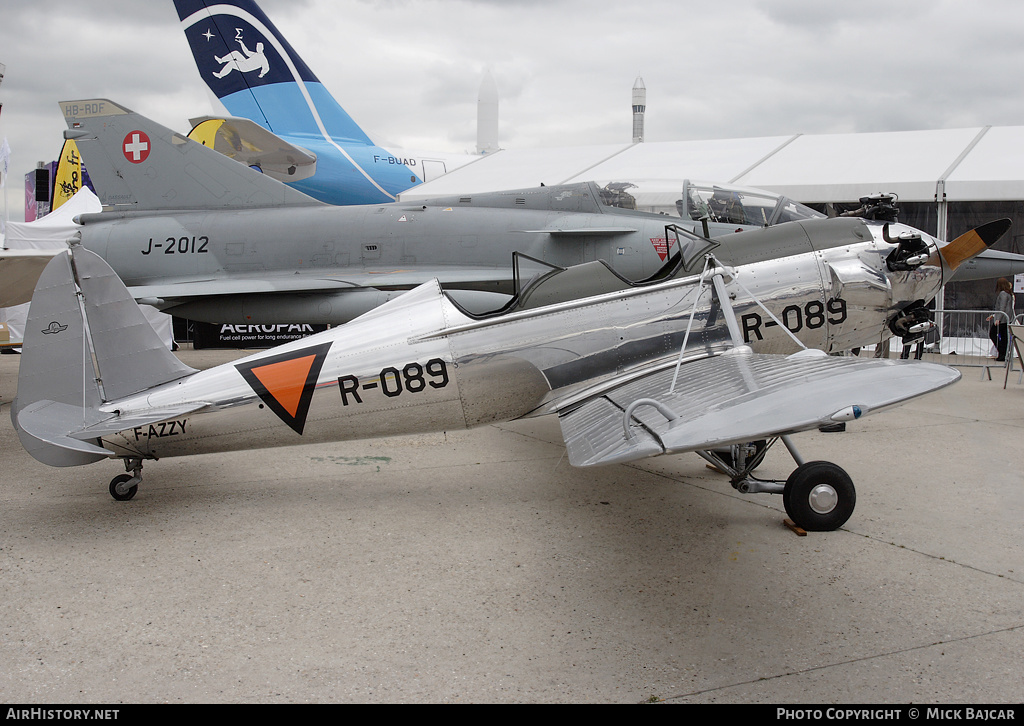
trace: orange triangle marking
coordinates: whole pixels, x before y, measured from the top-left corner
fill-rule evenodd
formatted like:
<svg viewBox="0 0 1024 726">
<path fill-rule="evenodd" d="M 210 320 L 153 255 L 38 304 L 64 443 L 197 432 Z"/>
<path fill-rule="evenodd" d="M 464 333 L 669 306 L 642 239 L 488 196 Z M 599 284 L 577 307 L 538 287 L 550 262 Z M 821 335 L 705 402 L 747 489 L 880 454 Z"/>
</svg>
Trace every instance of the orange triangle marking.
<svg viewBox="0 0 1024 726">
<path fill-rule="evenodd" d="M 324 342 L 299 351 L 282 353 L 278 355 L 236 364 L 236 369 L 266 406 L 301 437 L 316 388 L 317 380 L 333 342 Z"/>
<path fill-rule="evenodd" d="M 252 373 L 263 385 L 267 391 L 293 418 L 297 416 L 301 398 L 316 356 L 311 355 L 263 366 L 252 369 Z"/>
</svg>

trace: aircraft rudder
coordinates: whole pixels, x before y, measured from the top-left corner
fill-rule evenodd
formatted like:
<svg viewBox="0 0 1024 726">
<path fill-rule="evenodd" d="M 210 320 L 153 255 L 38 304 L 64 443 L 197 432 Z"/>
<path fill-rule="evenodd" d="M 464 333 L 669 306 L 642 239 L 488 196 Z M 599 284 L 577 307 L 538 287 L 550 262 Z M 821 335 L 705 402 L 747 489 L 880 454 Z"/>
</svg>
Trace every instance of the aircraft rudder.
<svg viewBox="0 0 1024 726">
<path fill-rule="evenodd" d="M 17 396 L 12 405 L 11 418 L 23 447 L 37 460 L 52 466 L 69 466 L 90 463 L 106 458 L 106 454 L 86 442 L 72 440 L 67 435 L 72 429 L 95 420 L 101 401 L 97 379 L 86 339 L 86 329 L 68 253 L 60 253 L 48 263 L 37 283 L 27 318 L 19 372 Z"/>
<path fill-rule="evenodd" d="M 97 365 L 104 381 L 102 393 L 105 400 L 117 400 L 155 386 L 175 380 L 197 372 L 181 362 L 169 349 L 167 341 L 161 340 L 117 274 L 100 256 L 81 246 L 76 246 L 72 248 L 73 265 L 83 301 L 91 342 Z"/>
<path fill-rule="evenodd" d="M 41 274 L 29 309 L 19 370 L 18 394 L 12 406 L 11 418 L 24 448 L 36 459 L 51 466 L 74 466 L 95 462 L 111 456 L 90 428 L 120 414 L 101 410 L 102 405 L 182 378 L 197 372 L 179 361 L 154 331 L 122 282 L 101 257 L 79 245 L 54 257 Z"/>
</svg>

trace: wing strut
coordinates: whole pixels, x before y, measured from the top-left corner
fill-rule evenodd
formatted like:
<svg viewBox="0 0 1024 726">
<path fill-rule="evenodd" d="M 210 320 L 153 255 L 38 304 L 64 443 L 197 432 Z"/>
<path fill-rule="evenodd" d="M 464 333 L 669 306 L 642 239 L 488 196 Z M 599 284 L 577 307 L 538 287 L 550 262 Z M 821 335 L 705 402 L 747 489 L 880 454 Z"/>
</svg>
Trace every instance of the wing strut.
<svg viewBox="0 0 1024 726">
<path fill-rule="evenodd" d="M 676 366 L 669 392 L 673 393 L 675 390 L 679 372 L 690 334 L 697 307 L 703 294 L 705 283 L 705 277 L 713 258 L 709 253 L 705 258 L 705 263 L 698 282 L 698 291 L 693 304 L 684 336 L 683 342 L 680 349 L 680 354 Z M 628 431 L 628 422 L 629 418 L 627 415 L 625 422 Z"/>
<path fill-rule="evenodd" d="M 785 325 L 739 280 L 735 270 L 721 264 L 713 254 L 709 253 L 705 256 L 705 264 L 698 282 L 699 288 L 690 314 L 669 392 L 674 393 L 696 310 L 705 288 L 705 279 L 710 268 L 714 267 L 715 271 L 711 278 L 718 300 L 723 312 L 733 345 L 737 347 L 745 345 L 737 318 L 725 287 L 725 277 L 727 276 L 741 288 L 776 324 L 781 330 L 785 331 L 803 351 L 808 347 Z M 629 415 L 625 419 L 628 425 Z"/>
<path fill-rule="evenodd" d="M 698 283 L 698 287 L 668 394 L 674 394 L 697 307 L 704 291 L 709 269 L 714 269 L 711 281 L 728 328 L 733 346 L 732 350 L 745 349 L 749 351 L 743 339 L 739 323 L 726 288 L 725 276 L 735 283 L 783 330 L 804 350 L 808 349 L 755 295 L 740 282 L 735 270 L 721 264 L 713 254 L 708 253 Z M 799 467 L 806 463 L 788 434 L 774 438 L 758 451 L 750 451 L 749 456 L 744 453 L 748 445 L 732 445 L 728 454 L 723 450 L 699 450 L 695 452 L 717 468 L 731 475 L 738 488 L 747 493 L 783 493 L 784 482 L 762 480 L 752 476 L 752 472 L 775 441 L 781 440 Z M 630 425 L 636 408 L 643 406 L 652 406 L 669 422 L 670 428 L 680 419 L 679 415 L 663 402 L 654 398 L 637 398 L 624 409 L 622 423 L 626 441 L 632 440 L 634 435 Z M 744 377 L 750 386 L 756 388 L 756 384 L 748 373 Z"/>
<path fill-rule="evenodd" d="M 651 456 L 692 451 L 729 476 L 732 486 L 740 492 L 782 494 L 787 514 L 804 530 L 833 530 L 844 524 L 857 501 L 854 487 L 847 473 L 831 462 L 805 460 L 795 446 L 791 435 L 803 430 L 844 431 L 845 422 L 954 382 L 960 374 L 927 363 L 901 367 L 890 362 L 831 358 L 821 351 L 807 349 L 737 278 L 737 272 L 707 255 L 673 375 L 665 368 L 601 394 L 580 407 L 559 415 L 573 465 L 616 463 Z M 727 287 L 735 283 L 803 349 L 790 356 L 755 354 L 745 342 Z M 678 380 L 693 323 L 708 284 L 723 314 L 733 345 L 723 354 L 706 359 L 685 361 L 692 375 Z M 780 440 L 798 466 L 786 480 L 762 479 L 752 474 L 768 450 Z"/>
<path fill-rule="evenodd" d="M 729 297 L 725 288 L 725 284 L 722 271 L 713 275 L 712 279 L 719 302 L 722 308 L 731 339 L 734 346 L 738 347 L 745 344 Z"/>
</svg>

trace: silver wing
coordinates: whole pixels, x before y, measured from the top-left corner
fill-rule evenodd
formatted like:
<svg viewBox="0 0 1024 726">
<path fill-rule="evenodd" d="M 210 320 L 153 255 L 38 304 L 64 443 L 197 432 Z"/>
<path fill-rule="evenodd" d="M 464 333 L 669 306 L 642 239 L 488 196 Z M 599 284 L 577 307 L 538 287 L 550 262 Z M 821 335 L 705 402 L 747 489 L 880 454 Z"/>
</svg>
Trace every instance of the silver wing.
<svg viewBox="0 0 1024 726">
<path fill-rule="evenodd" d="M 386 266 L 330 267 L 303 273 L 274 271 L 248 274 L 228 273 L 217 276 L 201 276 L 173 278 L 154 284 L 129 286 L 129 291 L 135 299 L 156 298 L 181 301 L 197 298 L 242 294 L 339 292 L 364 288 L 405 290 L 436 279 L 444 286 L 454 286 L 493 283 L 511 285 L 512 272 L 508 265 L 502 267 L 438 266 Z"/>
<path fill-rule="evenodd" d="M 827 356 L 819 351 L 805 351 L 789 356 L 756 354 L 744 345 L 719 356 L 687 362 L 680 367 L 676 388 L 670 391 L 676 367 L 661 367 L 643 376 L 609 388 L 559 411 L 559 419 L 572 465 L 589 466 L 623 462 L 663 454 L 705 450 L 837 424 L 891 407 L 958 381 L 961 373 L 947 367 L 928 363 Z"/>
</svg>

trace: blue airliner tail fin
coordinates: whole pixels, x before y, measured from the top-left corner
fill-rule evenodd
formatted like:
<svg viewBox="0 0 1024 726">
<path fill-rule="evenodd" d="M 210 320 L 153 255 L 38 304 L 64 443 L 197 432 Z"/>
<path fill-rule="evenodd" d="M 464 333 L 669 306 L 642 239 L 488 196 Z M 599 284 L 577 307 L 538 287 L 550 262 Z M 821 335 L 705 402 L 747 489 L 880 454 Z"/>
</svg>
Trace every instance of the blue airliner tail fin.
<svg viewBox="0 0 1024 726">
<path fill-rule="evenodd" d="M 252 119 L 278 135 L 304 135 L 371 144 L 371 140 L 336 101 L 253 0 L 173 0 L 201 77 L 232 116 Z"/>
</svg>

